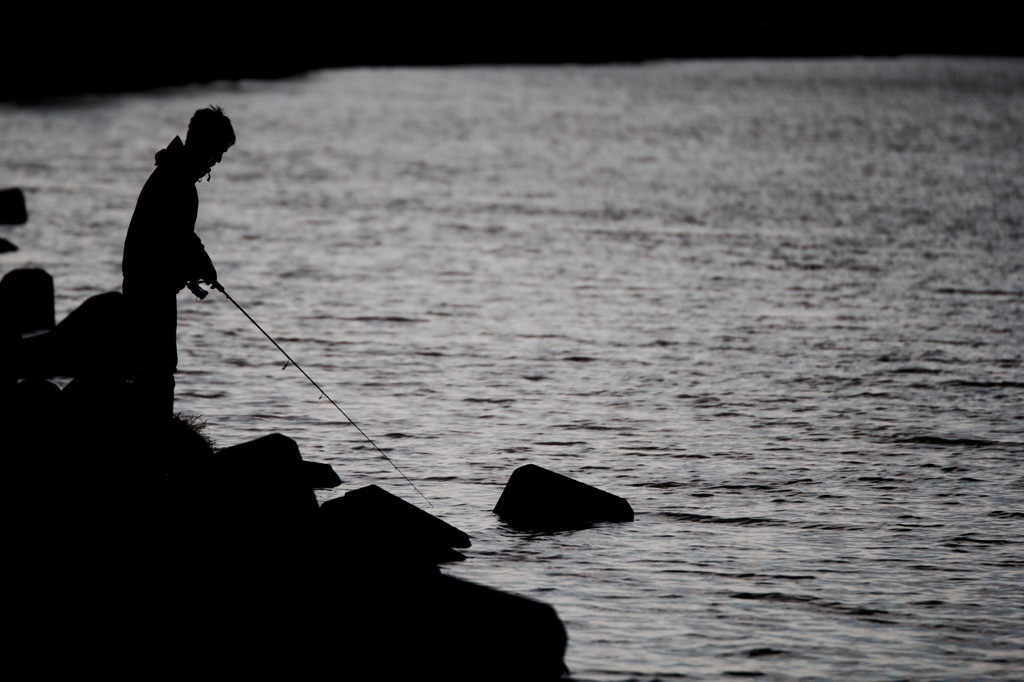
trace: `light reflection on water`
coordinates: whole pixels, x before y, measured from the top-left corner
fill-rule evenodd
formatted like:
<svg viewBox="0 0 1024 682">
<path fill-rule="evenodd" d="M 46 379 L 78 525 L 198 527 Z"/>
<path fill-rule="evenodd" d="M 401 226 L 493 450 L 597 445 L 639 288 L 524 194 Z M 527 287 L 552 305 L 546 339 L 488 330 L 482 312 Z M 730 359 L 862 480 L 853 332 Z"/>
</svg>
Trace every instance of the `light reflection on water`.
<svg viewBox="0 0 1024 682">
<path fill-rule="evenodd" d="M 202 303 L 180 299 L 178 405 L 204 417 L 222 447 L 278 431 L 295 438 L 305 458 L 333 464 L 344 484 L 321 499 L 376 483 L 468 532 L 474 545 L 449 572 L 555 605 L 569 632 L 568 664 L 579 682 L 698 678 L 757 673 L 769 679 L 1012 679 L 1021 668 L 1021 491 L 1024 277 L 1022 270 L 1024 71 L 1018 61 L 904 59 L 874 61 L 670 63 L 643 66 L 330 71 L 289 82 L 236 84 L 83 101 L 70 107 L 0 110 L 3 178 L 29 191 L 31 223 L 10 233 L 23 250 L 2 256 L 4 270 L 32 263 L 55 275 L 59 319 L 89 295 L 118 288 L 122 233 L 156 150 L 181 130 L 194 108 L 218 102 L 231 114 L 240 140 L 201 191 L 200 230 L 229 292 L 426 495 L 425 501 L 240 312 L 215 293 Z M 542 465 L 627 498 L 636 521 L 553 535 L 525 535 L 502 526 L 491 511 L 515 466 Z"/>
</svg>

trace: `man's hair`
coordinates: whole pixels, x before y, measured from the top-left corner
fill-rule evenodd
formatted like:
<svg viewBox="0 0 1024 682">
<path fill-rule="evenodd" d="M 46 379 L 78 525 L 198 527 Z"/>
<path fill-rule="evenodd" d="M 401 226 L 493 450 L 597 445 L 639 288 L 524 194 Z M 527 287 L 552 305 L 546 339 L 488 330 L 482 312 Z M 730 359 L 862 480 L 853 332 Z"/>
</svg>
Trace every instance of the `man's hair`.
<svg viewBox="0 0 1024 682">
<path fill-rule="evenodd" d="M 226 150 L 235 143 L 236 139 L 230 120 L 219 106 L 210 106 L 206 108 L 197 110 L 191 118 L 186 137 L 186 145 L 192 144 L 209 149 Z"/>
</svg>

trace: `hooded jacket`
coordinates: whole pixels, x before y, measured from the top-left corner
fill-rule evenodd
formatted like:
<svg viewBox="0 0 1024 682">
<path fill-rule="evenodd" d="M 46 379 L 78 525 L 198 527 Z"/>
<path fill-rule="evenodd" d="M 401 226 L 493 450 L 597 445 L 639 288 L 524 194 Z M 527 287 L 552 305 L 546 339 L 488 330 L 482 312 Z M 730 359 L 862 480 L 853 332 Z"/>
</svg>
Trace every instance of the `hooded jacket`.
<svg viewBox="0 0 1024 682">
<path fill-rule="evenodd" d="M 141 191 L 125 239 L 122 266 L 122 276 L 174 294 L 186 286 L 187 282 L 206 278 L 214 272 L 212 262 L 195 230 L 198 208 L 198 195 L 196 183 L 201 173 L 178 136 L 167 147 L 156 154 L 156 167 Z"/>
</svg>

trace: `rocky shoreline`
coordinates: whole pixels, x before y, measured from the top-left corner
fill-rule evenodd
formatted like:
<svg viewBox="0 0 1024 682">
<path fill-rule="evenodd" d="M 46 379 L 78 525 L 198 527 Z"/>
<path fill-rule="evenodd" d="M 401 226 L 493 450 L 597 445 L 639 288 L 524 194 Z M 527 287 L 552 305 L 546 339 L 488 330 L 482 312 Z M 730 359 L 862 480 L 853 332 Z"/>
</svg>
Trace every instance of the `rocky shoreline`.
<svg viewBox="0 0 1024 682">
<path fill-rule="evenodd" d="M 9 489 L 6 499 L 12 541 L 9 568 L 16 589 L 9 600 L 15 656 L 39 674 L 93 671 L 114 676 L 193 673 L 278 675 L 294 679 L 328 674 L 357 679 L 544 680 L 566 679 L 567 630 L 551 605 L 445 575 L 443 565 L 464 560 L 472 541 L 465 533 L 374 484 L 319 502 L 316 492 L 339 487 L 341 480 L 329 465 L 304 460 L 294 440 L 277 432 L 218 450 L 198 417 L 180 416 L 159 425 L 131 419 L 130 348 L 125 347 L 120 292 L 93 296 L 59 323 L 54 322 L 52 278 L 38 268 L 6 271 L 0 285 L 0 407 Z M 514 471 L 494 511 L 513 530 L 584 529 L 598 522 L 632 521 L 633 511 L 625 500 L 531 464 Z"/>
</svg>

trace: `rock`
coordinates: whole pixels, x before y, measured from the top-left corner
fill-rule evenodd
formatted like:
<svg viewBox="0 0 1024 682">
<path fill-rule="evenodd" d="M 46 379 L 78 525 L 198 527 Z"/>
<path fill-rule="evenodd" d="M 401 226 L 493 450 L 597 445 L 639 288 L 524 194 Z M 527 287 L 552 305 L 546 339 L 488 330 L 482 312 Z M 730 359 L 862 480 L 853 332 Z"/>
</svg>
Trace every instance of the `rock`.
<svg viewBox="0 0 1024 682">
<path fill-rule="evenodd" d="M 438 575 L 364 585 L 366 589 L 352 591 L 343 612 L 324 623 L 322 632 L 332 641 L 345 641 L 346 647 L 339 652 L 338 668 L 355 672 L 354 679 L 418 680 L 436 678 L 448 681 L 555 682 L 567 674 L 564 658 L 568 640 L 566 629 L 554 609 L 548 604 L 450 576 Z"/>
<path fill-rule="evenodd" d="M 466 558 L 452 548 L 471 547 L 470 537 L 460 530 L 373 484 L 322 503 L 320 547 L 332 566 L 329 572 L 335 581 L 352 587 L 344 592 L 343 610 L 320 623 L 317 637 L 332 642 L 344 641 L 346 646 L 339 654 L 338 666 L 361 679 L 426 679 L 436 676 L 444 680 L 549 681 L 561 680 L 565 672 L 566 630 L 554 609 L 547 604 L 440 573 L 437 564 Z"/>
<path fill-rule="evenodd" d="M 315 533 L 319 507 L 306 465 L 294 440 L 278 432 L 247 442 L 222 449 L 210 457 L 183 462 L 171 474 L 179 500 L 181 521 L 189 525 L 192 539 L 210 543 L 214 552 L 235 563 L 248 555 L 267 555 L 273 557 L 275 553 L 303 547 L 301 552 L 311 552 L 312 546 L 302 547 Z M 221 551 L 228 546 L 232 548 L 230 554 Z"/>
<path fill-rule="evenodd" d="M 321 522 L 327 542 L 343 544 L 351 556 L 359 556 L 361 561 L 392 564 L 413 562 L 432 565 L 465 559 L 464 555 L 453 548 L 469 548 L 472 542 L 465 533 L 374 484 L 347 493 L 343 496 L 326 501 L 321 506 Z"/>
<path fill-rule="evenodd" d="M 123 297 L 120 292 L 114 291 L 90 297 L 49 331 L 25 337 L 18 343 L 16 362 L 21 377 L 33 376 L 58 377 L 107 376 L 120 379 L 129 378 L 137 366 L 137 356 L 130 341 L 129 329 L 125 314 Z"/>
<path fill-rule="evenodd" d="M 23 224 L 27 222 L 27 211 L 23 191 L 18 188 L 5 188 L 0 191 L 0 224 Z"/>
<path fill-rule="evenodd" d="M 53 330 L 55 321 L 54 304 L 54 286 L 52 277 L 45 270 L 37 268 L 21 268 L 6 273 L 0 281 L 0 322 L 10 333 L 23 334 Z"/>
<path fill-rule="evenodd" d="M 334 488 L 341 484 L 341 479 L 331 465 L 325 463 L 302 460 L 303 474 L 308 484 L 315 489 L 327 489 Z"/>
<path fill-rule="evenodd" d="M 632 521 L 634 517 L 632 508 L 625 499 L 532 464 L 527 464 L 514 471 L 493 510 L 505 523 L 516 529 L 548 531 L 582 529 L 599 522 L 619 522 Z"/>
</svg>

